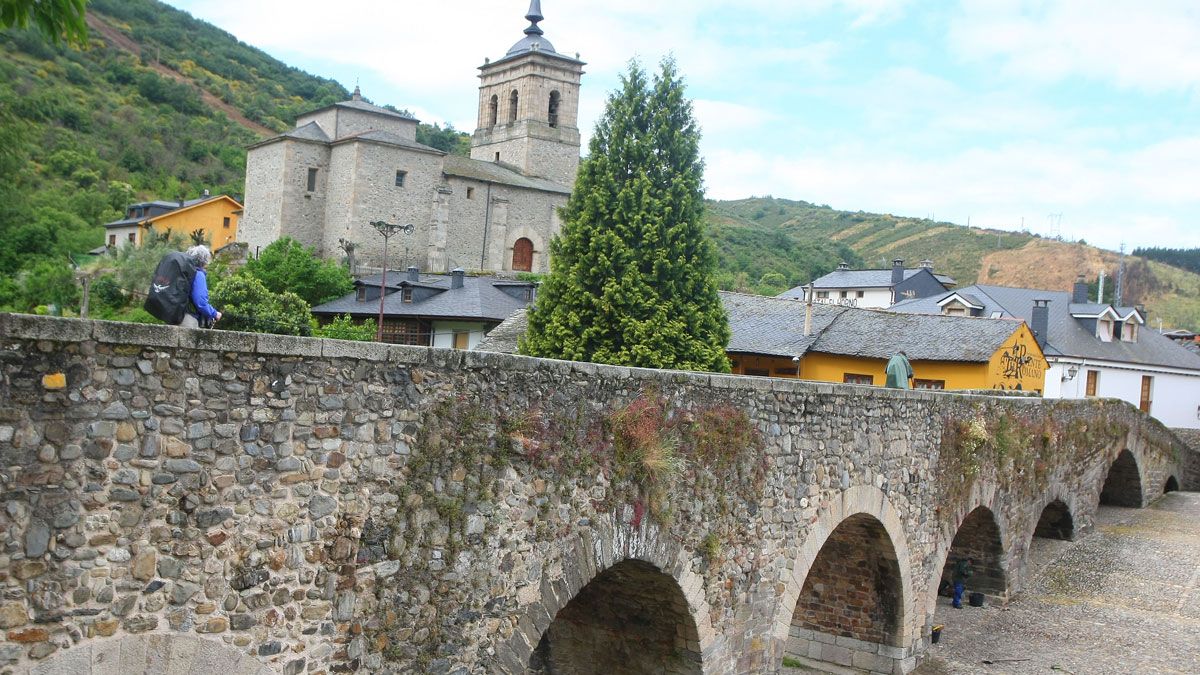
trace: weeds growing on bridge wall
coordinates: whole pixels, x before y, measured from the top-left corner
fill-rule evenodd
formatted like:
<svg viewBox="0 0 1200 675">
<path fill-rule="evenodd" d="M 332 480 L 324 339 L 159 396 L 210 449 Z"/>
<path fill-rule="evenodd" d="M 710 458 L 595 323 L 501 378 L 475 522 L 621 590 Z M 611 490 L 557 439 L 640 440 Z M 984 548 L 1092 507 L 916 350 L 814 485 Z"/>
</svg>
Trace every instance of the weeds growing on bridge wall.
<svg viewBox="0 0 1200 675">
<path fill-rule="evenodd" d="M 947 507 L 963 503 L 977 479 L 985 478 L 995 482 L 1002 489 L 1011 490 L 1018 486 L 1030 492 L 1044 491 L 1054 470 L 1060 466 L 1086 460 L 1089 453 L 1124 442 L 1129 430 L 1128 424 L 1105 415 L 1110 406 L 1099 401 L 1091 411 L 1083 412 L 1075 405 L 1058 403 L 1050 415 L 1018 414 L 1004 406 L 993 404 L 976 404 L 969 409 L 946 417 L 939 453 L 938 471 L 941 494 L 938 506 Z"/>
</svg>

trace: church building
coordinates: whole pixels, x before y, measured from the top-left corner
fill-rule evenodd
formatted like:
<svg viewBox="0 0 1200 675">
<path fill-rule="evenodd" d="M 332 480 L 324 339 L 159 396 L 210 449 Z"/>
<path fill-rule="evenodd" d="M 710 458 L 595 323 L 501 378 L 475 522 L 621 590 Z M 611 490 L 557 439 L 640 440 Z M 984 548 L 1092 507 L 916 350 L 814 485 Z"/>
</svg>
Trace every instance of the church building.
<svg viewBox="0 0 1200 675">
<path fill-rule="evenodd" d="M 416 141 L 417 119 L 365 102 L 357 88 L 350 99 L 299 116 L 294 129 L 251 146 L 248 150 L 245 205 L 238 235 L 252 254 L 281 237 L 292 237 L 326 257 L 341 257 L 347 243 L 353 244 L 355 260 L 370 267 L 382 266 L 384 238 L 370 225 L 374 220 L 414 226 L 411 234 L 396 233 L 389 241 L 388 267 L 404 268 L 412 264 L 432 273 L 456 269 L 547 272 L 549 242 L 561 227 L 556 210 L 567 202 L 579 163 L 578 100 L 584 62 L 557 52 L 542 32 L 540 0 L 531 0 L 524 37 L 500 59 L 480 66 L 478 125 L 473 137 L 470 158 L 450 155 Z"/>
</svg>

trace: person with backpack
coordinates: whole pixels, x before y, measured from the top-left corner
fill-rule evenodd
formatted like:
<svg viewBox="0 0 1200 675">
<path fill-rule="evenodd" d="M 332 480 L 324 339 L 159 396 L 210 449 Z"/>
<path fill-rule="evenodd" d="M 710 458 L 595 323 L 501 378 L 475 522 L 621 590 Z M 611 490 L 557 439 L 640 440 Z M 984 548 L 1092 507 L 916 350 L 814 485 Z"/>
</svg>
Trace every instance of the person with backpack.
<svg viewBox="0 0 1200 675">
<path fill-rule="evenodd" d="M 185 253 L 173 252 L 165 256 L 158 265 L 144 307 L 152 315 L 166 323 L 193 328 L 210 325 L 223 315 L 209 304 L 206 269 L 213 256 L 207 247 L 200 245 L 188 249 Z"/>
</svg>

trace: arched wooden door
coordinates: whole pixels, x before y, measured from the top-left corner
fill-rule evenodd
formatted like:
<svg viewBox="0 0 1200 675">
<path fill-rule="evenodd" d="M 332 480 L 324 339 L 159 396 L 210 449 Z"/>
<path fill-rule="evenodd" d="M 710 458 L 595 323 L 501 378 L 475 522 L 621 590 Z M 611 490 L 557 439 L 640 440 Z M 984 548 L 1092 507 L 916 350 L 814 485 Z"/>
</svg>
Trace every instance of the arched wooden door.
<svg viewBox="0 0 1200 675">
<path fill-rule="evenodd" d="M 533 244 L 531 240 L 527 238 L 520 238 L 514 244 L 513 249 L 512 270 L 532 272 L 533 248 Z"/>
</svg>

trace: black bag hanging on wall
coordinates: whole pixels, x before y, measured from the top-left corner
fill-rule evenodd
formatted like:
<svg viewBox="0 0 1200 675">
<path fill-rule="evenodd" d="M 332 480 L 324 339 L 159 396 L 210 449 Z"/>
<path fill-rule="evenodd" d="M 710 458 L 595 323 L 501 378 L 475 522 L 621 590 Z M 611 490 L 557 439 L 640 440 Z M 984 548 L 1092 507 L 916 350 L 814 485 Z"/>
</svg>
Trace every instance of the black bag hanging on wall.
<svg viewBox="0 0 1200 675">
<path fill-rule="evenodd" d="M 163 322 L 174 325 L 181 322 L 190 302 L 190 296 L 196 269 L 188 257 L 179 252 L 173 252 L 166 255 L 157 266 L 144 306 L 146 311 Z"/>
</svg>

